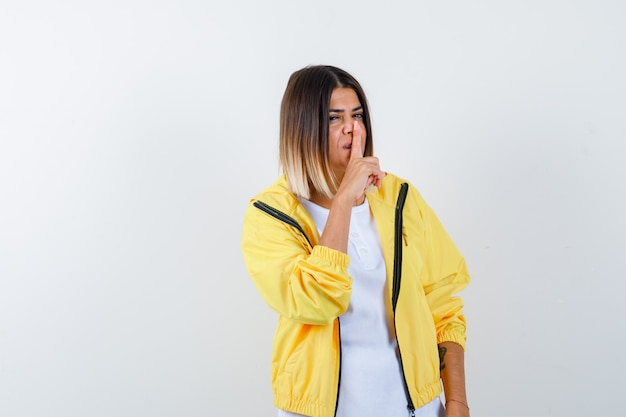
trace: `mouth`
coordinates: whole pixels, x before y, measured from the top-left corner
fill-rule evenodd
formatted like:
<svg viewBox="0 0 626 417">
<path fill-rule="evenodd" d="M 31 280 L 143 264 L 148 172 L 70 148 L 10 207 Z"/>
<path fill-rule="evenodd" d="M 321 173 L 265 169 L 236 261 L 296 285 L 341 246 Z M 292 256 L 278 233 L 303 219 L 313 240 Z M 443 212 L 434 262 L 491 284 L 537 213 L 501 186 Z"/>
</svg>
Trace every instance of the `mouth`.
<svg viewBox="0 0 626 417">
<path fill-rule="evenodd" d="M 348 145 L 347 143 L 344 147 L 343 145 L 343 149 L 347 150 L 351 150 L 352 146 L 352 145 L 350 142 Z"/>
</svg>

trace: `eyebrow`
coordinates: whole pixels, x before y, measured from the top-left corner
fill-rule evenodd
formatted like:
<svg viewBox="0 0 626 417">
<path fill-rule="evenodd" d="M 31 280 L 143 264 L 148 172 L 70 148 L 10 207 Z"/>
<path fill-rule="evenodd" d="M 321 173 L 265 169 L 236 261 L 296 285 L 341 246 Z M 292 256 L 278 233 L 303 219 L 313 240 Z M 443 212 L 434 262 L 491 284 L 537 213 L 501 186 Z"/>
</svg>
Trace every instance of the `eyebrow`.
<svg viewBox="0 0 626 417">
<path fill-rule="evenodd" d="M 329 112 L 334 113 L 342 113 L 345 111 L 342 109 L 329 109 Z M 354 112 L 358 111 L 363 110 L 363 106 L 359 106 L 352 109 L 352 112 Z"/>
</svg>

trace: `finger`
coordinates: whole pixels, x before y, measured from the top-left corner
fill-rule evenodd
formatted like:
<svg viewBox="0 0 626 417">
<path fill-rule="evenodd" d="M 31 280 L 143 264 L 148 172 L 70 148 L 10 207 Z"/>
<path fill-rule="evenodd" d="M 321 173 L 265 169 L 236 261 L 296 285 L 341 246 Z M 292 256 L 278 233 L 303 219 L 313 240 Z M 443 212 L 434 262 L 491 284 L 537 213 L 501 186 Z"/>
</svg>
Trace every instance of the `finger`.
<svg viewBox="0 0 626 417">
<path fill-rule="evenodd" d="M 362 141 L 362 132 L 359 123 L 355 121 L 353 126 L 352 135 L 353 137 L 351 147 L 351 152 L 350 159 L 363 158 Z"/>
<path fill-rule="evenodd" d="M 372 184 L 379 188 L 381 184 L 383 179 L 386 175 L 386 172 L 381 170 L 379 167 L 378 163 L 378 159 L 376 157 L 376 162 L 375 166 L 370 175 L 370 177 L 372 180 Z"/>
<path fill-rule="evenodd" d="M 375 186 L 378 188 L 380 188 L 382 184 L 382 181 L 386 173 L 382 173 L 382 175 L 377 176 L 375 182 Z"/>
<path fill-rule="evenodd" d="M 375 156 L 370 156 L 368 157 L 364 157 L 362 158 L 364 163 L 368 165 L 370 167 L 371 171 L 370 175 L 373 175 L 381 179 L 385 177 L 386 176 L 386 172 L 380 169 L 380 164 L 379 159 Z"/>
</svg>

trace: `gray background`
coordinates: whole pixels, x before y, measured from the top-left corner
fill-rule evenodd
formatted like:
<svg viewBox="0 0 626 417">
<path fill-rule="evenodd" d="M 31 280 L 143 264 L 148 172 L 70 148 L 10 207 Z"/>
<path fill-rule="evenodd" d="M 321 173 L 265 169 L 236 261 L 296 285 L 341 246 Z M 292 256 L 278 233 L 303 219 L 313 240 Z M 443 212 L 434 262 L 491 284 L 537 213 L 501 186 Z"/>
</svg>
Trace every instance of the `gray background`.
<svg viewBox="0 0 626 417">
<path fill-rule="evenodd" d="M 241 221 L 248 199 L 277 177 L 278 106 L 289 74 L 307 64 L 334 64 L 352 72 L 366 87 L 373 113 L 377 155 L 383 168 L 411 180 L 434 208 L 466 257 L 474 280 L 464 295 L 469 323 L 467 363 L 468 390 L 473 416 L 608 416 L 620 407 L 625 384 L 624 338 L 626 157 L 626 3 L 619 1 L 336 1 L 128 1 L 43 1 L 1 2 L 0 14 L 0 415 L 12 417 L 129 416 L 274 416 L 269 379 L 270 351 L 276 316 L 263 303 L 245 272 L 240 251 Z"/>
</svg>

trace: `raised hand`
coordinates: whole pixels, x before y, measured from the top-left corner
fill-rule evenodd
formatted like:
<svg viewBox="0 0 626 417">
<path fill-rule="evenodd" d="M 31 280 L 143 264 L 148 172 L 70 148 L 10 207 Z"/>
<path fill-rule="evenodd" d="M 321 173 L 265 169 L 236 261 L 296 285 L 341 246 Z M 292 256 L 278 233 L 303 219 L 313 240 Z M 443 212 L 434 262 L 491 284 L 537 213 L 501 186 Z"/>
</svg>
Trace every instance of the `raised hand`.
<svg viewBox="0 0 626 417">
<path fill-rule="evenodd" d="M 386 174 L 380 168 L 378 158 L 373 156 L 363 157 L 363 132 L 360 124 L 355 120 L 352 131 L 352 139 L 350 159 L 341 183 L 337 192 L 336 197 L 342 196 L 350 200 L 354 204 L 361 204 L 364 198 L 367 189 L 371 184 L 379 188 L 383 178 Z"/>
</svg>

